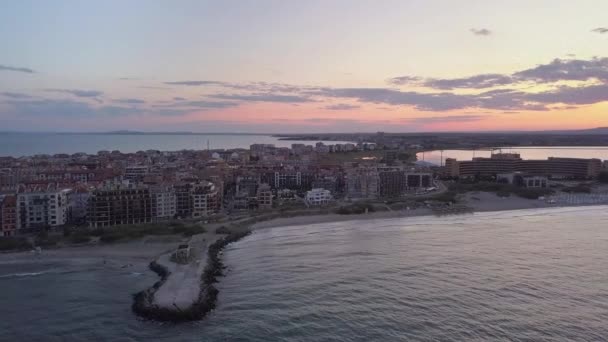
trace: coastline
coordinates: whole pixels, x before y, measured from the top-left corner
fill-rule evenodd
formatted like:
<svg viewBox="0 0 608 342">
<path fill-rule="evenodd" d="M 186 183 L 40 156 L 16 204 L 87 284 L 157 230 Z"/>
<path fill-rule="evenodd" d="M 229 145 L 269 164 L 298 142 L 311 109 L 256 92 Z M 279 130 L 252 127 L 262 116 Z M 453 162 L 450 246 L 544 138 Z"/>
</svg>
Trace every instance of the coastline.
<svg viewBox="0 0 608 342">
<path fill-rule="evenodd" d="M 151 261 L 176 248 L 178 244 L 189 240 L 180 236 L 148 236 L 144 238 L 125 242 L 119 242 L 104 244 L 92 244 L 62 247 L 44 250 L 41 256 L 36 256 L 30 251 L 9 251 L 0 253 L 0 263 L 7 262 L 32 261 L 46 261 L 81 258 L 87 258 L 123 261 L 145 261 L 146 265 Z M 240 223 L 234 222 L 231 231 L 235 233 L 240 233 L 244 231 L 289 226 L 375 219 L 384 219 L 429 216 L 438 216 L 430 208 L 420 208 L 416 209 L 372 212 L 365 214 L 342 215 L 333 213 L 305 214 L 290 216 L 278 216 L 272 215 L 268 217 L 262 216 L 243 219 Z M 499 197 L 493 193 L 481 192 L 477 193 L 468 193 L 462 196 L 462 204 L 472 209 L 472 212 L 496 212 L 513 210 L 528 209 L 554 208 L 602 205 L 602 203 L 592 204 L 569 204 L 561 203 L 551 204 L 541 200 L 531 200 L 513 196 L 505 198 Z M 216 233 L 204 233 L 223 237 L 227 234 Z"/>
<path fill-rule="evenodd" d="M 253 230 L 291 226 L 364 220 L 383 219 L 416 217 L 431 216 L 439 216 L 428 208 L 417 208 L 419 209 L 375 212 L 364 214 L 343 215 L 335 214 L 326 214 L 303 216 L 284 217 L 267 220 L 255 223 L 250 227 Z M 533 209 L 575 207 L 584 206 L 603 205 L 601 204 L 551 204 L 541 200 L 533 200 L 512 196 L 504 198 L 488 192 L 479 192 L 477 193 L 468 193 L 463 195 L 462 202 L 466 207 L 470 208 L 472 213 L 479 212 L 497 212 L 514 210 Z"/>
<path fill-rule="evenodd" d="M 0 255 L 0 263 L 17 263 L 67 261 L 85 263 L 103 263 L 106 267 L 117 268 L 126 268 L 142 272 L 151 270 L 159 276 L 159 280 L 149 287 L 133 295 L 132 311 L 139 316 L 159 321 L 179 322 L 199 320 L 216 307 L 218 292 L 214 285 L 223 274 L 223 268 L 221 254 L 225 246 L 246 236 L 253 231 L 261 229 L 327 223 L 381 219 L 396 219 L 412 217 L 440 216 L 429 207 L 408 210 L 393 210 L 350 215 L 328 214 L 303 215 L 287 217 L 265 216 L 248 218 L 239 223 L 235 222 L 230 232 L 213 230 L 209 232 L 195 235 L 191 239 L 175 236 L 166 236 L 162 238 L 149 236 L 145 238 L 128 242 L 108 244 L 69 247 L 43 251 L 41 255 L 30 252 L 5 253 Z M 527 209 L 559 208 L 602 205 L 602 203 L 577 205 L 561 203 L 553 204 L 543 200 L 532 200 L 512 196 L 503 198 L 493 193 L 466 193 L 460 199 L 460 203 L 473 212 L 496 212 Z M 169 265 L 166 257 L 181 243 L 197 238 L 205 237 L 206 243 L 197 246 L 198 257 L 189 264 L 174 266 Z M 185 268 L 196 268 L 195 272 L 179 272 L 181 266 Z M 158 293 L 165 298 L 160 301 L 154 296 Z M 177 301 L 179 306 L 175 305 L 176 298 L 186 295 Z M 168 284 L 172 286 L 163 287 Z"/>
<path fill-rule="evenodd" d="M 72 246 L 67 246 L 49 249 L 44 249 L 39 256 L 31 251 L 9 251 L 0 253 L 0 263 L 39 262 L 50 262 L 70 260 L 104 262 L 109 265 L 116 264 L 147 264 L 152 260 L 172 249 L 183 240 L 180 236 L 164 236 L 161 238 L 150 237 L 124 242 L 119 242 L 108 244 L 88 244 Z"/>
</svg>

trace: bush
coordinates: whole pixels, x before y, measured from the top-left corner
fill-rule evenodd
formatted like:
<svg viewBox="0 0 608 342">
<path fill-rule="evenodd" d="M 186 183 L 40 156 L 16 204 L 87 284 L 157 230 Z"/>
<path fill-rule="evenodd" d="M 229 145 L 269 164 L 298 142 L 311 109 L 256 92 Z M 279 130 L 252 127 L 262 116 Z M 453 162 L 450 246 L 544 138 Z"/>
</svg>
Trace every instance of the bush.
<svg viewBox="0 0 608 342">
<path fill-rule="evenodd" d="M 107 231 L 103 228 L 96 228 L 92 230 L 91 229 L 90 234 L 93 236 L 99 236 L 97 237 L 104 235 L 106 232 Z"/>
<path fill-rule="evenodd" d="M 461 193 L 472 192 L 492 192 L 501 197 L 507 197 L 513 194 L 520 197 L 530 199 L 538 199 L 539 197 L 553 193 L 553 190 L 546 188 L 524 188 L 513 185 L 482 181 L 480 182 L 467 184 L 463 183 L 454 183 L 449 186 L 450 191 Z"/>
<path fill-rule="evenodd" d="M 122 234 L 115 232 L 113 233 L 111 233 L 103 235 L 100 237 L 100 241 L 104 243 L 110 243 L 115 242 L 124 238 L 125 236 Z"/>
<path fill-rule="evenodd" d="M 141 235 L 168 235 L 173 233 L 171 229 L 169 229 L 166 225 L 162 224 L 148 224 L 141 226 L 141 228 L 138 226 L 129 227 L 131 231 L 140 231 Z"/>
<path fill-rule="evenodd" d="M 513 189 L 513 193 L 518 196 L 523 198 L 530 199 L 538 199 L 539 197 L 547 195 L 553 193 L 553 190 L 552 190 L 545 188 L 522 188 L 516 187 Z"/>
<path fill-rule="evenodd" d="M 90 241 L 90 236 L 80 233 L 74 233 L 70 235 L 69 240 L 70 242 L 74 244 L 87 243 Z"/>
<path fill-rule="evenodd" d="M 602 183 L 608 183 L 608 171 L 603 171 L 599 173 L 598 177 L 598 181 Z"/>
<path fill-rule="evenodd" d="M 374 206 L 372 204 L 360 202 L 345 206 L 342 206 L 335 210 L 335 213 L 342 215 L 361 214 L 365 213 L 366 211 L 369 212 L 374 212 L 375 210 Z"/>
<path fill-rule="evenodd" d="M 184 236 L 188 237 L 194 235 L 203 233 L 206 231 L 205 228 L 199 225 L 192 225 L 188 226 L 184 225 L 179 225 L 181 226 L 175 226 L 168 232 L 170 233 L 177 234 L 181 234 Z"/>
<path fill-rule="evenodd" d="M 566 187 L 562 189 L 563 192 L 572 193 L 591 193 L 592 191 L 591 187 L 585 184 L 578 184 L 578 185 L 570 187 Z"/>
<path fill-rule="evenodd" d="M 55 246 L 60 242 L 61 238 L 58 236 L 49 236 L 47 232 L 43 231 L 44 232 L 41 232 L 36 236 L 34 240 L 34 244 L 37 246 L 44 247 L 50 247 Z"/>
<path fill-rule="evenodd" d="M 17 250 L 27 250 L 33 247 L 27 239 L 23 237 L 2 237 L 0 240 L 0 251 Z"/>
<path fill-rule="evenodd" d="M 511 196 L 511 192 L 510 192 L 506 190 L 500 190 L 496 192 L 496 195 L 500 197 L 509 197 Z"/>
<path fill-rule="evenodd" d="M 445 192 L 423 200 L 433 200 L 441 202 L 450 203 L 455 203 L 457 200 L 457 195 L 459 194 L 455 191 L 447 191 Z"/>
<path fill-rule="evenodd" d="M 218 234 L 229 234 L 231 233 L 230 229 L 225 226 L 220 226 L 222 227 L 217 228 L 215 232 Z"/>
</svg>

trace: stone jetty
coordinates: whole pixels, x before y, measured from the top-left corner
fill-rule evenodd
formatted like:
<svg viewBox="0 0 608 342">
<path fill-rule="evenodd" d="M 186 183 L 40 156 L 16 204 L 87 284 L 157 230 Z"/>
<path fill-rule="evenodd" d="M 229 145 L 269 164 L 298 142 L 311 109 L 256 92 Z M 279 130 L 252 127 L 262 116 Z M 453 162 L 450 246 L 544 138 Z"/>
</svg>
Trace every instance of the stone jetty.
<svg viewBox="0 0 608 342">
<path fill-rule="evenodd" d="M 162 255 L 150 264 L 150 269 L 159 275 L 161 279 L 150 288 L 135 294 L 132 308 L 135 313 L 145 318 L 161 321 L 179 322 L 197 320 L 201 319 L 210 311 L 215 308 L 218 291 L 213 284 L 217 281 L 217 277 L 222 275 L 223 265 L 220 258 L 220 252 L 228 244 L 245 236 L 250 232 L 246 231 L 241 233 L 235 233 L 227 235 L 208 233 L 193 236 L 188 243 L 188 253 L 193 254 L 187 256 L 188 262 L 179 261 L 173 256 L 177 250 Z"/>
</svg>

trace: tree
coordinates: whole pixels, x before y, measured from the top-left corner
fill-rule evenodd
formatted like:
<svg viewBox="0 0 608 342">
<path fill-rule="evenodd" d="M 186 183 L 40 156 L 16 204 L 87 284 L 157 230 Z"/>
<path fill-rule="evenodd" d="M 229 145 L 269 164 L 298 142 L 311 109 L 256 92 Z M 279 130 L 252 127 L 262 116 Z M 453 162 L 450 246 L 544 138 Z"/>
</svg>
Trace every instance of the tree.
<svg viewBox="0 0 608 342">
<path fill-rule="evenodd" d="M 602 183 L 608 183 L 608 171 L 603 171 L 599 173 L 598 177 L 598 181 Z"/>
</svg>

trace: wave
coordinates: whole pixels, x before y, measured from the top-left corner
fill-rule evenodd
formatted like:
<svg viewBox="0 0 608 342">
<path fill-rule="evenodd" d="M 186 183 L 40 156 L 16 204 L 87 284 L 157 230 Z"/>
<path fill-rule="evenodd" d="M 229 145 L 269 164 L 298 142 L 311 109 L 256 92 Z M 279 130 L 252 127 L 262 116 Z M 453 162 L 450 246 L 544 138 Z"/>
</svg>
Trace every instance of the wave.
<svg viewBox="0 0 608 342">
<path fill-rule="evenodd" d="M 51 271 L 43 271 L 39 272 L 31 272 L 15 273 L 0 275 L 0 278 L 11 278 L 26 277 L 30 277 L 37 276 L 53 272 Z"/>
</svg>

